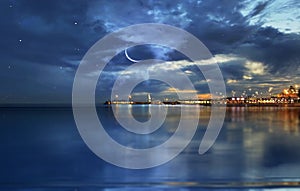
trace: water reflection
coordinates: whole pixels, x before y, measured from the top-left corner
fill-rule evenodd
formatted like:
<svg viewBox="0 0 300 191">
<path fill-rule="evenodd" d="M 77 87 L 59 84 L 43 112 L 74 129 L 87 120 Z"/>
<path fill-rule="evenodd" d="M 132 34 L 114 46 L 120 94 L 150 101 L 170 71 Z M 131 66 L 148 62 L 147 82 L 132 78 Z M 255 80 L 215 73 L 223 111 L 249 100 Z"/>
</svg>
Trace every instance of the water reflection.
<svg viewBox="0 0 300 191">
<path fill-rule="evenodd" d="M 188 183 L 198 185 L 219 182 L 271 182 L 276 183 L 296 182 L 300 181 L 300 138 L 299 134 L 300 122 L 300 108 L 268 107 L 249 107 L 227 108 L 226 117 L 222 130 L 214 146 L 204 155 L 198 155 L 198 147 L 205 131 L 211 112 L 209 107 L 200 107 L 200 118 L 197 132 L 192 141 L 181 155 L 170 162 L 157 168 L 142 170 L 128 170 L 113 166 L 96 157 L 86 146 L 77 132 L 71 110 L 4 110 L 0 110 L 0 144 L 1 155 L 0 160 L 0 184 L 19 184 L 29 183 L 35 185 L 49 185 L 57 183 L 70 185 L 89 184 L 95 185 L 120 184 L 163 184 L 167 185 Z M 148 135 L 136 135 L 127 131 L 118 124 L 114 116 L 111 108 L 102 107 L 98 109 L 100 119 L 109 134 L 116 140 L 122 144 L 131 146 L 135 148 L 145 148 L 158 145 L 167 140 L 174 132 L 179 122 L 181 107 L 177 106 L 169 106 L 166 121 L 158 130 Z M 146 121 L 149 117 L 149 107 L 142 108 L 138 106 L 124 107 L 118 110 L 118 115 L 128 115 L 121 110 L 130 111 L 138 121 Z M 189 112 L 188 120 L 196 117 L 192 106 L 184 108 Z M 132 160 L 125 157 L 124 160 Z"/>
<path fill-rule="evenodd" d="M 247 107 L 249 108 L 243 107 L 228 107 L 227 110 L 227 114 L 226 118 L 229 119 L 226 121 L 237 122 L 248 122 L 246 123 L 252 122 L 251 127 L 267 128 L 270 133 L 280 130 L 297 135 L 299 132 L 300 112 L 300 108 L 277 107 Z"/>
<path fill-rule="evenodd" d="M 226 131 L 227 136 L 230 137 L 227 141 L 227 145 L 232 142 L 232 136 L 237 141 L 232 144 L 236 146 L 240 145 L 241 147 L 233 150 L 234 146 L 230 146 L 230 149 L 234 151 L 236 156 L 238 152 L 243 157 L 244 165 L 243 176 L 249 179 L 269 179 L 292 178 L 299 179 L 300 175 L 299 173 L 300 168 L 299 161 L 300 157 L 299 132 L 300 125 L 299 120 L 300 111 L 299 108 L 264 107 L 252 107 L 248 108 L 242 108 L 242 115 L 234 113 L 241 110 L 236 108 L 228 108 L 227 117 L 227 121 L 224 125 L 224 127 L 235 127 L 234 130 Z M 234 118 L 235 123 L 229 122 L 229 120 Z M 235 144 L 241 140 L 242 144 Z"/>
</svg>

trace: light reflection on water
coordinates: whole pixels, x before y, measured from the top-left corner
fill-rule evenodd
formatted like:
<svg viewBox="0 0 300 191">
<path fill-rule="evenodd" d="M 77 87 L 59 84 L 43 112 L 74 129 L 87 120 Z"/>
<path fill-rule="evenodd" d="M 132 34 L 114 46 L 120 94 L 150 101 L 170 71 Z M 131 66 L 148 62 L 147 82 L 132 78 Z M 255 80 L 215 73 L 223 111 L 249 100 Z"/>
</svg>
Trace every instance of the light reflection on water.
<svg viewBox="0 0 300 191">
<path fill-rule="evenodd" d="M 143 184 L 165 184 L 172 183 L 182 185 L 186 182 L 197 185 L 214 183 L 245 182 L 263 183 L 268 182 L 300 182 L 300 137 L 299 133 L 300 123 L 300 108 L 258 107 L 232 107 L 227 109 L 225 122 L 217 141 L 211 149 L 205 155 L 198 155 L 198 148 L 210 116 L 210 107 L 201 107 L 199 124 L 197 132 L 192 141 L 182 154 L 167 164 L 155 168 L 143 170 L 128 170 L 113 166 L 101 160 L 92 153 L 83 142 L 77 131 L 71 109 L 0 109 L 0 148 L 1 152 L 0 163 L 0 181 L 1 185 L 36 184 L 47 185 L 64 184 L 77 186 L 78 185 Z M 127 131 L 120 127 L 114 118 L 111 107 L 103 107 L 98 109 L 99 116 L 108 133 L 116 140 L 125 145 L 135 148 L 144 148 L 156 146 L 167 140 L 175 131 L 179 121 L 181 106 L 169 106 L 166 121 L 161 128 L 149 135 L 136 135 Z M 128 111 L 132 112 L 135 118 L 140 121 L 145 121 L 150 118 L 148 107 L 134 106 L 120 106 L 117 111 L 117 115 L 127 115 Z M 189 118 L 194 118 L 193 106 L 183 107 L 190 112 Z"/>
</svg>

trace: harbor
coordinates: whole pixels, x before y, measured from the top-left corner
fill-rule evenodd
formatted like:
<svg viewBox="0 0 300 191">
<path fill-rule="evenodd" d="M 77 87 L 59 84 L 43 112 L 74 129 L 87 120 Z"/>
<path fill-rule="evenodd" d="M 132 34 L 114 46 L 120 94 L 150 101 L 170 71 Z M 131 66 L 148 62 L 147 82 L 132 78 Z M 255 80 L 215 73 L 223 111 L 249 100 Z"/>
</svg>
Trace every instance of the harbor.
<svg viewBox="0 0 300 191">
<path fill-rule="evenodd" d="M 118 100 L 116 99 L 111 101 L 109 100 L 104 103 L 106 105 L 126 104 L 137 105 L 150 105 L 148 104 L 155 105 L 196 105 L 209 106 L 214 105 L 238 107 L 258 106 L 289 107 L 300 107 L 300 91 L 295 88 L 294 86 L 290 86 L 290 87 L 277 94 L 268 97 L 246 96 L 233 96 L 224 98 L 224 97 L 213 99 L 199 99 L 173 100 L 170 101 L 166 99 L 162 101 L 158 100 L 152 101 L 151 94 L 147 94 L 147 100 L 143 101 L 134 101 L 131 95 L 128 96 L 128 100 Z"/>
</svg>

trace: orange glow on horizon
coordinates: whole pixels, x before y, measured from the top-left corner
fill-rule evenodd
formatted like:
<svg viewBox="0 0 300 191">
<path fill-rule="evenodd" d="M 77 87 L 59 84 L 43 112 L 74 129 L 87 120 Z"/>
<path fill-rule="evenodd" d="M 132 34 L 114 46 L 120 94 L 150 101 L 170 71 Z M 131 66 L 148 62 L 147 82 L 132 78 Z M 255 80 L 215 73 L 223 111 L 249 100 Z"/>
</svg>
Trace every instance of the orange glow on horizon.
<svg viewBox="0 0 300 191">
<path fill-rule="evenodd" d="M 198 99 L 211 99 L 212 98 L 211 94 L 207 93 L 208 94 L 199 94 L 197 95 Z"/>
</svg>

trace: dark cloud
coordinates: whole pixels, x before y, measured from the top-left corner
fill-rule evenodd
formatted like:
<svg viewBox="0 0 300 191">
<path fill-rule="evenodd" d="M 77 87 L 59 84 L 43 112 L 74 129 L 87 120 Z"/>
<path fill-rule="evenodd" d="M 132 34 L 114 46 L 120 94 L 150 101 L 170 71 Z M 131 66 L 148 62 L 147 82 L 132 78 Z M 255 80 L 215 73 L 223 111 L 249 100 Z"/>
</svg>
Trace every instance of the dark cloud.
<svg viewBox="0 0 300 191">
<path fill-rule="evenodd" d="M 286 74 L 297 71 L 299 67 L 300 56 L 299 53 L 300 43 L 300 39 L 298 35 L 290 34 L 284 34 L 275 29 L 269 27 L 260 29 L 242 44 L 239 47 L 235 52 L 242 55 L 247 58 L 263 62 L 268 65 L 273 73 L 277 73 Z"/>
<path fill-rule="evenodd" d="M 260 14 L 267 6 L 269 3 L 268 1 L 264 2 L 259 2 L 253 10 L 250 15 L 252 17 L 253 17 Z"/>
</svg>

